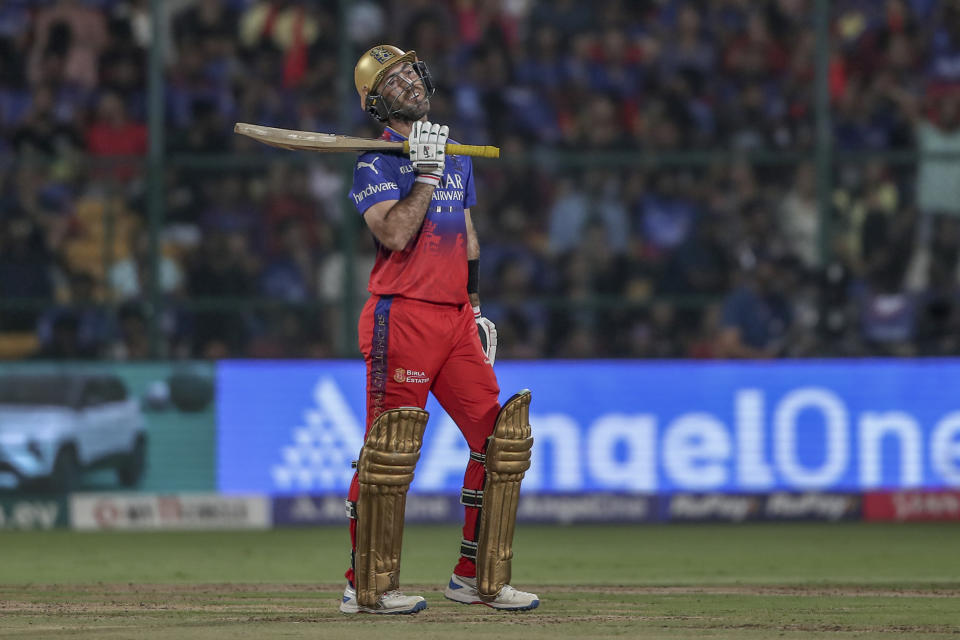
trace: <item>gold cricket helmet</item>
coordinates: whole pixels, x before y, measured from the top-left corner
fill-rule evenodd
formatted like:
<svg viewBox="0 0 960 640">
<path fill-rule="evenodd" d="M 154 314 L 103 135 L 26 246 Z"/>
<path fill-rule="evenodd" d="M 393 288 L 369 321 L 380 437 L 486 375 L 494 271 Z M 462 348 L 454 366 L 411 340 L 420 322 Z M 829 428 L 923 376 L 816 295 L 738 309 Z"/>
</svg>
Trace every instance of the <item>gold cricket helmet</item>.
<svg viewBox="0 0 960 640">
<path fill-rule="evenodd" d="M 411 63 L 418 74 L 422 78 L 427 95 L 432 95 L 434 88 L 433 82 L 425 64 L 417 59 L 416 52 L 412 50 L 405 52 L 394 45 L 377 45 L 365 52 L 360 58 L 355 67 L 355 86 L 361 100 L 361 107 L 383 122 L 389 119 L 391 108 L 386 106 L 382 98 L 376 89 L 392 67 L 405 62 Z"/>
</svg>

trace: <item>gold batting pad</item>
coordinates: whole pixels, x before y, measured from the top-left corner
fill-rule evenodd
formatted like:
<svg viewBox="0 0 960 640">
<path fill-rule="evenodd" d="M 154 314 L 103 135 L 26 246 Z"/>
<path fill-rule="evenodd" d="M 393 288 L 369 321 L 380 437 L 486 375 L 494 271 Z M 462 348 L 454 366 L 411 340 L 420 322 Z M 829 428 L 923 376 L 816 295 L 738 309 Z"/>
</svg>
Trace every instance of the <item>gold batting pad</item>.
<svg viewBox="0 0 960 640">
<path fill-rule="evenodd" d="M 358 461 L 359 497 L 357 503 L 357 517 L 355 563 L 355 586 L 360 606 L 373 607 L 384 592 L 399 588 L 399 575 L 406 494 L 413 478 L 416 464 L 419 458 L 423 436 L 429 413 L 413 406 L 386 411 L 377 418 L 370 429 Z"/>
<path fill-rule="evenodd" d="M 476 566 L 478 592 L 483 601 L 492 601 L 498 596 L 502 587 L 511 580 L 512 547 L 520 487 L 525 471 L 529 468 L 533 441 L 529 420 L 530 390 L 523 390 L 511 398 L 500 410 L 494 428 L 493 435 L 488 438 L 485 463 L 486 475 L 477 544 Z"/>
</svg>

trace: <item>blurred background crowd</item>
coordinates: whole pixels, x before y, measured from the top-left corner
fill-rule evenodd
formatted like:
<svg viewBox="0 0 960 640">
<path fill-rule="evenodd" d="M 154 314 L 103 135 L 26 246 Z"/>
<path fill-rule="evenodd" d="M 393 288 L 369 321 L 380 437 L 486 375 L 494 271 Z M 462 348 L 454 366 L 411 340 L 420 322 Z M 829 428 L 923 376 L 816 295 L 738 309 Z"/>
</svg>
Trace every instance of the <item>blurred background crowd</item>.
<svg viewBox="0 0 960 640">
<path fill-rule="evenodd" d="M 502 146 L 503 161 L 476 161 L 483 310 L 499 326 L 502 358 L 579 357 L 780 357 L 959 354 L 960 341 L 960 2 L 953 0 L 838 0 L 829 4 L 826 90 L 831 128 L 818 138 L 814 0 L 358 0 L 354 2 L 278 0 L 6 0 L 0 11 L 0 356 L 49 358 L 329 357 L 355 355 L 349 316 L 361 304 L 374 253 L 373 240 L 347 199 L 352 159 L 271 150 L 231 133 L 234 121 L 376 137 L 378 126 L 362 112 L 351 82 L 353 62 L 373 43 L 392 42 L 426 60 L 438 86 L 430 120 L 447 123 L 458 141 Z M 150 91 L 150 50 L 163 50 L 161 91 Z M 162 127 L 149 132 L 152 105 L 162 107 Z"/>
</svg>

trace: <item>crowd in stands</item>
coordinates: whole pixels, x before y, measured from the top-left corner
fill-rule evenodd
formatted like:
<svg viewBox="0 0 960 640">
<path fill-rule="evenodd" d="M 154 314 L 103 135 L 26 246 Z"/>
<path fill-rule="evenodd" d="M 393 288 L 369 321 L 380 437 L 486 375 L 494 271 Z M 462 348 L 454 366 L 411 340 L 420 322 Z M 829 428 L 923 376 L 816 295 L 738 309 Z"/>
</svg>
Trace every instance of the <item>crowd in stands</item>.
<svg viewBox="0 0 960 640">
<path fill-rule="evenodd" d="M 479 201 L 473 216 L 481 241 L 481 297 L 484 311 L 500 328 L 499 357 L 746 357 L 750 358 L 881 355 L 955 355 L 960 353 L 960 0 L 836 0 L 829 15 L 829 155 L 818 147 L 815 4 L 812 0 L 356 0 L 167 0 L 163 22 L 155 26 L 147 0 L 12 0 L 0 6 L 0 358 L 321 357 L 353 354 L 344 299 L 359 306 L 376 249 L 348 199 L 350 161 L 272 150 L 232 134 L 234 121 L 376 137 L 379 126 L 362 112 L 348 74 L 361 51 L 383 41 L 418 51 L 438 83 L 430 119 L 448 124 L 456 140 L 501 146 L 504 160 L 475 162 Z M 163 50 L 162 136 L 150 141 L 150 50 Z M 164 145 L 164 171 L 151 174 L 150 144 Z M 887 151 L 923 152 L 921 160 Z M 825 171 L 832 191 L 818 192 Z"/>
</svg>

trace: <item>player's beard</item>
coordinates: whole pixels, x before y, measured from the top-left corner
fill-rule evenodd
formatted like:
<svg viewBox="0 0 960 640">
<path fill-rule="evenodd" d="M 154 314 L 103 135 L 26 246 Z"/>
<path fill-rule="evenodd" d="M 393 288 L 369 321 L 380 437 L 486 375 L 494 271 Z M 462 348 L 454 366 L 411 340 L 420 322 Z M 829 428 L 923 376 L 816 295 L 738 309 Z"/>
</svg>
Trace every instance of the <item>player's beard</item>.
<svg viewBox="0 0 960 640">
<path fill-rule="evenodd" d="M 393 115 L 396 119 L 412 123 L 420 120 L 429 112 L 430 102 L 428 97 L 424 96 L 417 102 L 412 104 L 406 102 L 401 106 L 394 110 Z"/>
</svg>

